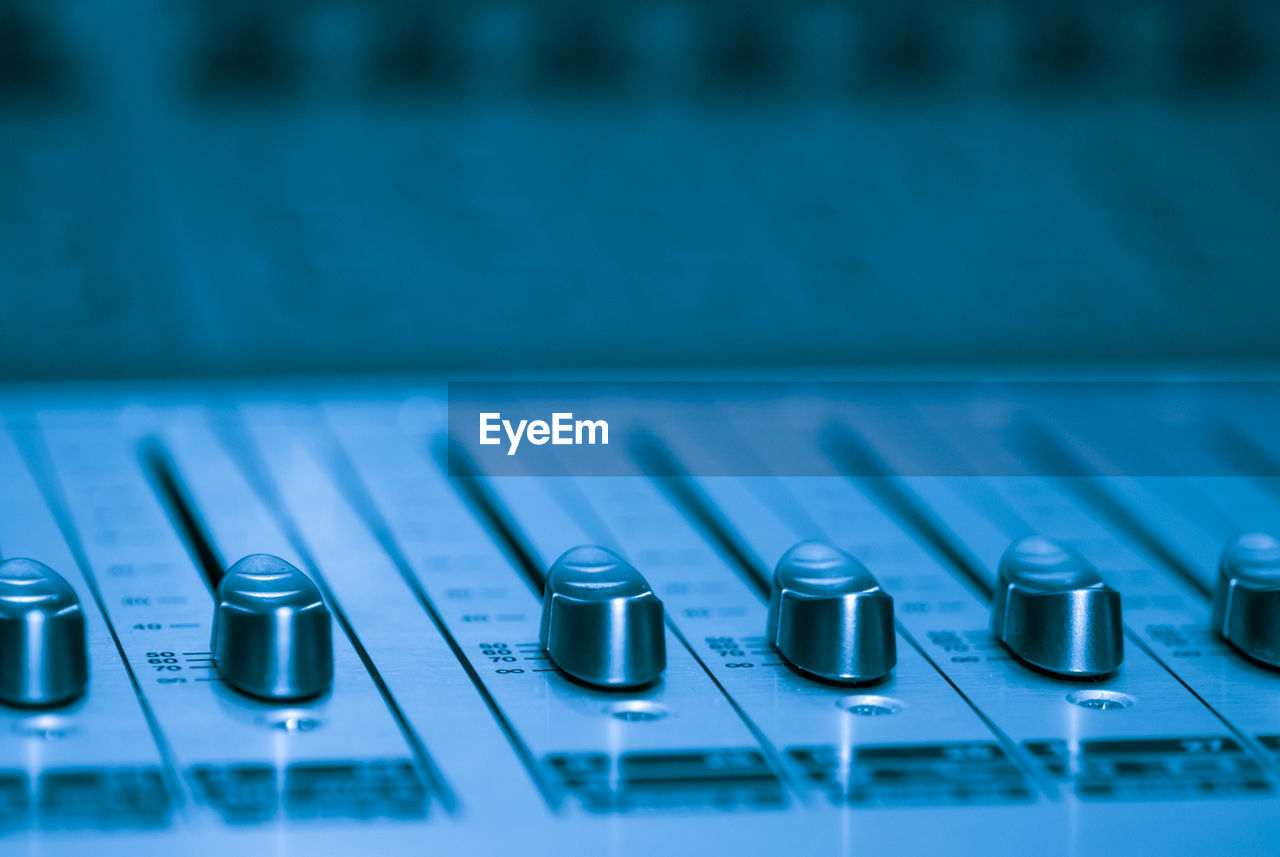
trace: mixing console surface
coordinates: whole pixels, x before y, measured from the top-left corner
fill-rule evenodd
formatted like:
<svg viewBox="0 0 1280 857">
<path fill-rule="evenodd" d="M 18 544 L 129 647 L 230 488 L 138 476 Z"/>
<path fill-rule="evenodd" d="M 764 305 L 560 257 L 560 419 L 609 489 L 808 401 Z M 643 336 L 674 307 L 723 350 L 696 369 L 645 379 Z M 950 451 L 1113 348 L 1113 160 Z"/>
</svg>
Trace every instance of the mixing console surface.
<svg viewBox="0 0 1280 857">
<path fill-rule="evenodd" d="M 740 401 L 715 401 L 715 436 L 671 425 L 611 424 L 620 476 L 494 474 L 450 439 L 443 386 L 411 388 L 255 389 L 242 394 L 10 391 L 0 410 L 0 844 L 7 853 L 224 853 L 232 847 L 287 853 L 849 853 L 865 851 L 1070 855 L 1104 852 L 1270 854 L 1280 834 L 1280 678 L 1274 667 L 1280 630 L 1276 538 L 1280 513 L 1274 477 L 1233 471 L 1231 448 L 1275 462 L 1280 411 L 1263 402 L 1243 416 L 1227 395 L 1153 402 L 1142 425 L 1049 401 L 1039 440 L 1070 450 L 1099 476 L 1057 475 L 1033 464 L 997 391 L 983 399 L 918 397 L 891 418 L 854 423 L 827 396 L 801 391 L 764 421 Z M 747 449 L 776 475 L 671 477 L 651 468 L 655 449 L 672 465 L 711 459 Z M 1175 463 L 1162 475 L 1119 477 L 1109 465 L 1151 436 Z M 903 425 L 949 461 L 974 464 L 972 476 L 927 474 L 903 439 Z M 831 476 L 791 476 L 803 458 L 825 462 Z M 887 470 L 872 477 L 849 461 L 871 453 Z"/>
</svg>

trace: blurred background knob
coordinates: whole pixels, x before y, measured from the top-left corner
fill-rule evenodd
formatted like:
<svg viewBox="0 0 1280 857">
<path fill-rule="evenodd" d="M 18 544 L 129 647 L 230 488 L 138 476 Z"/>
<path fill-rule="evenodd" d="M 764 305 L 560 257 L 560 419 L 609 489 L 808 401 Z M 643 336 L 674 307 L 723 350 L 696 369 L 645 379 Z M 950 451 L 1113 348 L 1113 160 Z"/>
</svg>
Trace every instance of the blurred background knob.
<svg viewBox="0 0 1280 857">
<path fill-rule="evenodd" d="M 1255 532 L 1241 535 L 1227 546 L 1222 555 L 1214 601 L 1213 624 L 1222 636 L 1247 656 L 1274 666 L 1280 666 L 1280 541 L 1270 534 Z"/>
</svg>

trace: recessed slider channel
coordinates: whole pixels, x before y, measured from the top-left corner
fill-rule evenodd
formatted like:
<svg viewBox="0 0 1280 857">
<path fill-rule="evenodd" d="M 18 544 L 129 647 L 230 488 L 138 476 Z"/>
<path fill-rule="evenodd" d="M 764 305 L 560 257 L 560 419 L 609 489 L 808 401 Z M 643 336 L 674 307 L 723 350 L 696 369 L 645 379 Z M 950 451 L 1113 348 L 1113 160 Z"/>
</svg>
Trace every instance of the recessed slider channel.
<svg viewBox="0 0 1280 857">
<path fill-rule="evenodd" d="M 167 451 L 157 439 L 150 438 L 142 442 L 139 452 L 139 458 L 153 488 L 179 532 L 200 573 L 211 591 L 216 589 L 224 573 L 224 565 L 208 537 Z"/>
<path fill-rule="evenodd" d="M 198 513 L 171 458 L 158 440 L 151 439 L 143 443 L 139 456 L 154 488 L 170 514 L 215 599 L 211 647 L 219 676 L 230 686 L 253 697 L 273 701 L 297 701 L 322 694 L 330 688 L 333 678 L 332 618 L 318 587 L 307 575 L 283 559 L 267 554 L 251 554 L 226 568 L 205 531 Z"/>
<path fill-rule="evenodd" d="M 1223 637 L 1247 657 L 1280 668 L 1280 540 L 1268 533 L 1254 532 L 1240 535 L 1225 548 L 1219 567 L 1219 575 L 1213 603 L 1213 625 Z"/>
<path fill-rule="evenodd" d="M 0 703 L 18 706 L 52 706 L 66 703 L 84 694 L 88 680 L 85 621 L 76 593 L 67 581 L 46 565 L 28 558 L 11 558 L 0 563 Z"/>
<path fill-rule="evenodd" d="M 775 570 L 768 617 L 767 637 L 785 659 L 799 670 L 825 680 L 844 683 L 864 683 L 884 678 L 896 665 L 896 641 L 892 597 L 882 590 L 872 574 L 855 558 L 823 541 L 804 541 L 790 548 L 781 558 Z"/>
<path fill-rule="evenodd" d="M 249 695 L 271 700 L 297 700 L 317 695 L 329 690 L 334 673 L 331 616 L 316 585 L 302 572 L 284 560 L 269 554 L 253 554 L 243 558 L 230 567 L 218 586 L 211 644 L 218 672 L 228 684 Z"/>
<path fill-rule="evenodd" d="M 540 632 L 541 643 L 557 666 L 570 676 L 585 683 L 606 688 L 634 688 L 656 680 L 666 667 L 664 607 L 642 575 L 622 558 L 602 547 L 578 546 L 564 553 L 551 567 L 547 576 Z"/>
<path fill-rule="evenodd" d="M 1038 534 L 1015 541 L 1001 557 L 992 606 L 992 631 L 1015 656 L 1032 667 L 1065 678 L 1099 678 L 1116 670 L 1124 657 L 1120 595 L 1104 583 L 1097 571 L 1086 559 L 1060 543 Z"/>
<path fill-rule="evenodd" d="M 450 476 L 450 483 L 503 544 L 532 589 L 543 601 L 540 631 L 540 642 L 557 668 L 579 682 L 601 688 L 622 690 L 640 687 L 658 680 L 666 666 L 664 606 L 643 576 L 633 566 L 607 548 L 587 545 L 570 548 L 545 570 L 460 444 L 444 438 L 434 448 L 438 460 Z"/>
<path fill-rule="evenodd" d="M 504 548 L 535 594 L 541 598 L 545 588 L 546 572 L 534 558 L 534 552 L 520 534 L 518 529 L 487 486 L 483 476 L 460 444 L 445 436 L 433 444 L 432 451 L 441 468 L 449 477 L 449 483 Z"/>
</svg>

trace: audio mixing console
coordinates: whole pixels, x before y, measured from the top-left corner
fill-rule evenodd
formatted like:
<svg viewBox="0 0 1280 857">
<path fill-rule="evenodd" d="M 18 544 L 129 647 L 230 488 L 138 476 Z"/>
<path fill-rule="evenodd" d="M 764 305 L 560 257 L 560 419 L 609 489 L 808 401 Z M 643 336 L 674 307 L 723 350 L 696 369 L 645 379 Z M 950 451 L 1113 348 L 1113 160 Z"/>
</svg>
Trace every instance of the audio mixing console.
<svg viewBox="0 0 1280 857">
<path fill-rule="evenodd" d="M 611 475 L 521 475 L 519 455 L 499 474 L 449 434 L 443 384 L 221 390 L 11 389 L 0 414 L 0 847 L 6 854 L 439 853 L 695 853 L 1272 854 L 1280 833 L 1280 548 L 1279 407 L 1227 385 L 1163 393 L 1114 412 L 1046 395 L 1033 415 L 996 386 L 950 395 L 944 387 L 843 401 L 818 388 L 792 388 L 783 408 L 732 399 L 673 404 L 699 417 L 645 425 L 644 409 L 611 410 Z M 751 476 L 712 475 L 716 459 L 751 454 Z M 1162 460 L 1125 477 L 1115 463 Z"/>
<path fill-rule="evenodd" d="M 638 855 L 1272 855 L 1280 846 L 1280 385 L 1258 383 L 550 385 L 542 373 L 781 373 L 787 366 L 944 368 L 1081 367 L 1275 367 L 1280 251 L 1280 3 L 1252 0 L 0 0 L 0 384 L 0 479 L 0 857 L 12 855 Z M 539 384 L 444 383 L 443 375 L 516 370 Z"/>
</svg>

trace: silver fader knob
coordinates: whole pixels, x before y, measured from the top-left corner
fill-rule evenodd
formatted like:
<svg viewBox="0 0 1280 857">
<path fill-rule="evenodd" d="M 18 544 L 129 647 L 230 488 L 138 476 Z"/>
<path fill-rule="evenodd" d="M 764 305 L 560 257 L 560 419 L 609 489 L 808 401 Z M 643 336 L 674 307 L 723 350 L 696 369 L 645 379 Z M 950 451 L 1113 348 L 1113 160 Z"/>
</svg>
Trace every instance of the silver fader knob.
<svg viewBox="0 0 1280 857">
<path fill-rule="evenodd" d="M 767 637 L 787 661 L 800 670 L 831 682 L 858 683 L 881 679 L 896 665 L 896 642 L 892 597 L 882 590 L 873 576 L 858 560 L 823 541 L 805 541 L 794 546 L 785 553 L 775 568 L 768 617 Z"/>
<path fill-rule="evenodd" d="M 27 558 L 13 558 L 0 563 L 0 702 L 18 706 L 51 706 L 71 701 L 84 693 L 88 679 L 85 620 L 76 594 L 66 580 L 42 563 Z"/>
<path fill-rule="evenodd" d="M 1222 555 L 1214 601 L 1213 626 L 1234 646 L 1247 656 L 1274 666 L 1280 666 L 1280 540 L 1267 533 L 1246 533 L 1230 543 Z"/>
<path fill-rule="evenodd" d="M 568 550 L 552 565 L 546 580 L 540 635 L 542 645 L 556 665 L 567 674 L 585 683 L 608 688 L 638 687 L 657 679 L 666 667 L 663 605 L 637 570 L 611 551 L 596 546 L 580 546 Z"/>
<path fill-rule="evenodd" d="M 217 587 L 212 646 L 219 674 L 227 683 L 246 694 L 271 700 L 294 700 L 321 694 L 331 686 L 333 675 L 333 657 L 330 613 L 314 583 L 302 572 L 284 560 L 269 554 L 248 555 L 231 566 Z"/>
<path fill-rule="evenodd" d="M 992 630 L 1014 655 L 1035 668 L 1067 678 L 1091 678 L 1103 676 L 1118 668 L 1123 658 L 1123 644 L 1120 595 L 1104 583 L 1095 568 L 1080 555 L 1052 539 L 1036 535 L 1015 541 L 1001 557 L 997 582 L 993 595 Z"/>
</svg>

